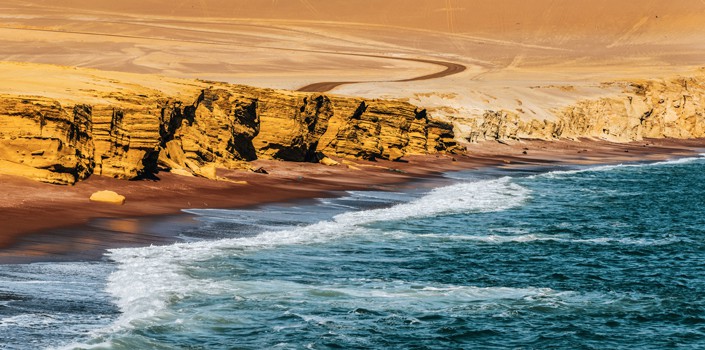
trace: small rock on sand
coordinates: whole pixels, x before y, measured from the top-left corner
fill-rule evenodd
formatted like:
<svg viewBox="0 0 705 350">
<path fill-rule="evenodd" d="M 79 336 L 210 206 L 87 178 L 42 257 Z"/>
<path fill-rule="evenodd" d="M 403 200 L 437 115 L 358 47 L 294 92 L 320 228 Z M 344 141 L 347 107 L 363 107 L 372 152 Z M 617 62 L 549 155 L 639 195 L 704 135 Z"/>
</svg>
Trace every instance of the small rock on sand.
<svg viewBox="0 0 705 350">
<path fill-rule="evenodd" d="M 181 176 L 194 177 L 193 173 L 191 171 L 184 169 L 172 169 L 171 168 L 170 173 Z"/>
<path fill-rule="evenodd" d="M 330 158 L 326 157 L 323 158 L 319 160 L 320 163 L 327 166 L 334 166 L 339 164 L 338 162 Z"/>
<path fill-rule="evenodd" d="M 90 196 L 90 200 L 95 202 L 99 202 L 112 204 L 119 205 L 123 205 L 125 201 L 125 196 L 120 195 L 113 191 L 99 191 L 94 193 Z"/>
</svg>

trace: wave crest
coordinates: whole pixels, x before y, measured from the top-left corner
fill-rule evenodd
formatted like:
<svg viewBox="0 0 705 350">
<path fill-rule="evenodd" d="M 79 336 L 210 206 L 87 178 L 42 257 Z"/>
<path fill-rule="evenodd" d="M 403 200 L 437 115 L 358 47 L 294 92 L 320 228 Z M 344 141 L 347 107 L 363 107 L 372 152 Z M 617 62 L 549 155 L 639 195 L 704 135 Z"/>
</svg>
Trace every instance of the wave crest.
<svg viewBox="0 0 705 350">
<path fill-rule="evenodd" d="M 305 226 L 275 231 L 268 231 L 253 237 L 246 237 L 149 247 L 115 249 L 109 250 L 108 257 L 118 263 L 118 270 L 109 276 L 107 291 L 116 298 L 116 303 L 123 313 L 120 319 L 107 331 L 111 333 L 122 328 L 133 328 L 138 320 L 152 317 L 168 307 L 169 300 L 184 297 L 195 290 L 217 293 L 226 287 L 213 282 L 190 277 L 184 268 L 196 262 L 218 257 L 245 254 L 247 250 L 262 249 L 291 244 L 311 244 L 325 242 L 344 236 L 371 234 L 379 234 L 375 230 L 364 226 L 376 222 L 393 221 L 462 213 L 500 211 L 520 205 L 529 197 L 530 191 L 506 178 L 462 183 L 436 189 L 421 198 L 387 208 L 343 213 L 328 220 Z M 218 210 L 215 216 L 226 220 L 227 211 Z M 208 216 L 208 211 L 197 211 L 197 215 Z M 233 215 L 237 215 L 237 211 L 232 211 Z"/>
</svg>

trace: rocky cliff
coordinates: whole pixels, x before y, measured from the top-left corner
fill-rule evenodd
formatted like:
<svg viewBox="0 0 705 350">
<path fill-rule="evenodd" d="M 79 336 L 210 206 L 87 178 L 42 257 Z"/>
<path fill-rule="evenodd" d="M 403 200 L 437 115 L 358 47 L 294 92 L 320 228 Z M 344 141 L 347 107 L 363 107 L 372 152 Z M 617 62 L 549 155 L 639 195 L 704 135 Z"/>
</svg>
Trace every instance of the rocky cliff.
<svg viewBox="0 0 705 350">
<path fill-rule="evenodd" d="M 58 101 L 39 97 L 11 97 L 7 96 L 2 98 L 2 123 L 0 123 L 0 167 L 2 173 L 25 176 L 37 180 L 54 183 L 68 184 L 85 177 L 92 173 L 94 166 L 93 158 L 94 148 L 92 133 L 91 106 L 80 105 L 64 108 Z"/>
<path fill-rule="evenodd" d="M 512 111 L 500 109 L 486 111 L 481 115 L 454 119 L 455 122 L 465 125 L 464 132 L 459 136 L 469 141 L 535 139 L 548 140 L 562 138 L 576 139 L 586 137 L 622 142 L 640 140 L 644 138 L 705 138 L 705 75 L 699 74 L 689 77 L 681 77 L 663 80 L 650 80 L 607 83 L 609 87 L 619 87 L 622 92 L 614 95 L 597 99 L 579 101 L 571 105 L 555 109 L 545 118 L 525 118 Z"/>
<path fill-rule="evenodd" d="M 316 162 L 328 156 L 372 160 L 379 159 L 398 160 L 407 155 L 461 151 L 459 143 L 490 140 L 590 138 L 618 141 L 631 141 L 646 138 L 705 138 L 705 70 L 691 76 L 662 80 L 624 81 L 604 84 L 606 93 L 599 98 L 580 100 L 530 117 L 501 107 L 474 115 L 452 115 L 443 121 L 432 117 L 426 110 L 402 101 L 367 99 L 256 88 L 215 82 L 178 80 L 157 81 L 151 76 L 126 76 L 127 81 L 112 80 L 113 73 L 103 78 L 98 71 L 80 72 L 81 88 L 53 90 L 44 97 L 0 93 L 0 173 L 18 175 L 54 184 L 72 184 L 93 174 L 124 179 L 150 177 L 162 170 L 217 179 L 216 168 L 250 169 L 250 161 L 257 159 L 273 159 L 301 162 Z M 76 74 L 73 68 L 50 68 L 68 78 Z"/>
<path fill-rule="evenodd" d="M 72 184 L 93 174 L 124 179 L 148 177 L 163 169 L 216 179 L 216 168 L 249 169 L 248 161 L 261 158 L 295 161 L 317 161 L 326 155 L 350 158 L 398 160 L 405 155 L 455 151 L 459 149 L 454 139 L 453 126 L 429 117 L 424 110 L 401 101 L 365 100 L 262 89 L 219 83 L 200 83 L 207 86 L 189 100 L 155 91 L 145 94 L 114 92 L 93 104 L 47 98 L 0 95 L 0 173 L 19 175 L 54 184 Z"/>
</svg>

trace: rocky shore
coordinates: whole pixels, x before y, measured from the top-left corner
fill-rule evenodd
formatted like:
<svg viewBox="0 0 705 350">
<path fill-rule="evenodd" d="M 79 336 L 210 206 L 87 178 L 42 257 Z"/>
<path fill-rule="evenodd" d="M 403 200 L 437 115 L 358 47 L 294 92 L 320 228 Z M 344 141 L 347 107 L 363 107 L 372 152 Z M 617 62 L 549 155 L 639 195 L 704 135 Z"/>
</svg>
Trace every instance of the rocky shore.
<svg viewBox="0 0 705 350">
<path fill-rule="evenodd" d="M 432 179 L 431 184 L 446 180 L 441 175 L 446 171 L 494 168 L 501 172 L 529 167 L 552 168 L 568 165 L 609 164 L 644 161 L 656 161 L 677 157 L 698 156 L 705 148 L 705 140 L 652 139 L 631 143 L 616 143 L 586 140 L 572 141 L 532 141 L 486 142 L 470 145 L 466 155 L 438 155 L 408 156 L 405 162 L 353 160 L 335 157 L 339 164 L 332 166 L 303 162 L 287 162 L 272 160 L 255 160 L 251 166 L 267 168 L 268 174 L 247 171 L 218 169 L 217 174 L 224 181 L 215 181 L 199 177 L 187 177 L 160 171 L 155 179 L 128 181 L 102 176 L 92 176 L 71 186 L 58 186 L 14 176 L 0 175 L 2 201 L 0 207 L 3 224 L 0 228 L 0 263 L 65 260 L 98 259 L 107 248 L 173 243 L 178 240 L 179 224 L 194 225 L 189 216 L 181 213 L 182 209 L 197 208 L 241 208 L 273 203 L 335 196 L 347 190 L 396 190 L 404 186 L 419 186 L 418 179 Z M 124 206 L 90 201 L 91 194 L 107 189 L 115 191 L 127 197 Z M 183 215 L 177 220 L 168 220 L 164 215 Z"/>
<path fill-rule="evenodd" d="M 7 259 L 17 255 L 60 255 L 72 250 L 93 250 L 122 245 L 126 236 L 91 238 L 33 240 L 50 230 L 85 225 L 102 218 L 118 220 L 151 215 L 175 214 L 186 208 L 228 208 L 331 195 L 331 191 L 378 188 L 456 170 L 492 166 L 619 163 L 699 154 L 705 146 L 705 79 L 701 71 L 667 80 L 636 81 L 606 84 L 604 97 L 555 108 L 549 117 L 518 115 L 501 107 L 475 115 L 439 113 L 401 100 L 368 99 L 326 94 L 266 89 L 200 80 L 190 80 L 44 65 L 1 63 L 0 75 L 36 72 L 41 68 L 52 76 L 43 91 L 32 85 L 0 88 L 0 192 L 5 199 L 0 209 L 5 224 L 0 229 L 0 245 Z M 137 241 L 145 244 L 155 239 L 137 235 Z M 42 91 L 42 95 L 29 95 L 25 91 Z M 124 233 L 119 223 L 113 231 Z"/>
</svg>

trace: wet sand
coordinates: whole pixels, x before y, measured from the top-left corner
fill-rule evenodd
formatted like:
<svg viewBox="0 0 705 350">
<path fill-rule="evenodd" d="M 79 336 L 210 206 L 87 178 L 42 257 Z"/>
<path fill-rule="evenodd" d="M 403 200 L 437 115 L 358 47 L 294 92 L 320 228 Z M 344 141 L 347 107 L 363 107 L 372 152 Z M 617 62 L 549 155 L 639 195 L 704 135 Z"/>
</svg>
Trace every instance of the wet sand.
<svg viewBox="0 0 705 350">
<path fill-rule="evenodd" d="M 181 230 L 198 224 L 191 215 L 180 213 L 183 208 L 241 208 L 273 203 L 334 196 L 346 190 L 393 190 L 405 185 L 415 186 L 413 182 L 420 179 L 440 179 L 444 172 L 492 167 L 509 169 L 526 166 L 556 166 L 572 164 L 608 164 L 657 160 L 701 154 L 705 148 L 705 139 L 692 140 L 649 140 L 625 144 L 596 141 L 525 141 L 506 144 L 491 142 L 469 145 L 467 155 L 410 156 L 399 162 L 342 161 L 337 167 L 317 164 L 258 160 L 253 163 L 267 170 L 269 174 L 221 170 L 219 175 L 235 181 L 247 181 L 243 184 L 158 173 L 159 180 L 127 181 L 95 176 L 72 187 L 50 185 L 10 176 L 0 176 L 2 202 L 0 206 L 0 263 L 22 263 L 42 261 L 67 261 L 99 259 L 106 249 L 172 243 L 180 240 L 177 236 Z M 89 195 L 97 190 L 113 190 L 128 197 L 125 205 L 119 206 L 90 202 Z"/>
</svg>

